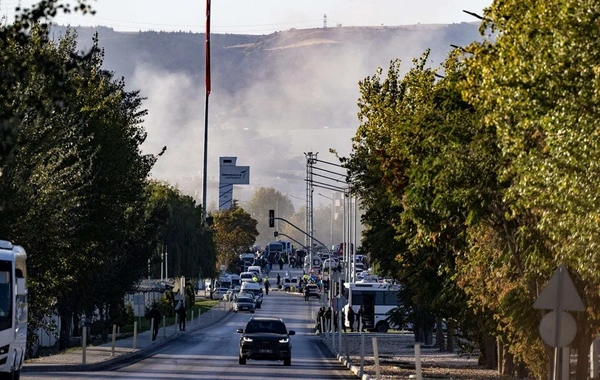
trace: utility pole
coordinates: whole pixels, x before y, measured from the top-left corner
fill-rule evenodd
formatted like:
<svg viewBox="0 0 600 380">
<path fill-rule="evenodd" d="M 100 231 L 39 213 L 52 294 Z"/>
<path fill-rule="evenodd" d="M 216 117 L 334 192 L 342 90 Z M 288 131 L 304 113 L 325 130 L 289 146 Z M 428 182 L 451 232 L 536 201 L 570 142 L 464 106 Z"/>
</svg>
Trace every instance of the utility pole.
<svg viewBox="0 0 600 380">
<path fill-rule="evenodd" d="M 314 230 L 313 223 L 313 167 L 317 160 L 318 151 L 317 153 L 307 152 L 305 155 L 307 161 L 306 174 L 306 192 L 307 208 L 305 226 L 305 230 L 309 232 L 305 239 L 308 243 L 309 257 L 309 273 L 312 268 L 313 262 L 313 234 Z"/>
</svg>

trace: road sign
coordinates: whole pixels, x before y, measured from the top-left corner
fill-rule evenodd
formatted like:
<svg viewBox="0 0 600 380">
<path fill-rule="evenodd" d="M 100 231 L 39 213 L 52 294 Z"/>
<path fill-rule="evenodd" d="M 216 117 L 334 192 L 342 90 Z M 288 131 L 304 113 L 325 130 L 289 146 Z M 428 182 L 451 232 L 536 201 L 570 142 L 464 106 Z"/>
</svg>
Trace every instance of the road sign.
<svg viewBox="0 0 600 380">
<path fill-rule="evenodd" d="M 551 310 L 556 309 L 574 311 L 584 311 L 585 309 L 583 302 L 577 291 L 573 282 L 565 266 L 564 265 L 560 265 L 555 272 L 535 302 L 533 306 L 536 309 L 540 309 Z"/>
<path fill-rule="evenodd" d="M 558 314 L 556 310 L 554 310 L 543 317 L 539 327 L 539 331 L 543 341 L 551 347 L 562 347 L 567 346 L 572 342 L 575 337 L 577 329 L 575 319 L 568 313 L 560 310 L 560 326 L 558 327 L 559 335 L 556 335 L 556 330 Z M 555 341 L 558 337 L 558 342 Z"/>
</svg>

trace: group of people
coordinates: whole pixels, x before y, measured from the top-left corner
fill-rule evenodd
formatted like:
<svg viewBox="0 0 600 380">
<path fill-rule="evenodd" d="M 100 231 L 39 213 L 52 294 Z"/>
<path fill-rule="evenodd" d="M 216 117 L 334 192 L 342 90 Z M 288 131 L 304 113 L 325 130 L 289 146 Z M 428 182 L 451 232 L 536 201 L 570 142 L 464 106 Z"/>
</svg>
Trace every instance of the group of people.
<svg viewBox="0 0 600 380">
<path fill-rule="evenodd" d="M 321 307 L 318 312 L 317 316 L 316 327 L 317 332 L 338 332 L 338 317 L 339 319 L 338 311 L 334 310 L 330 307 L 327 308 Z M 363 331 L 365 330 L 364 322 L 364 309 L 362 304 L 356 314 L 351 306 L 347 305 L 341 314 L 342 320 L 342 330 L 347 333 L 346 318 L 351 332 L 354 332 L 354 323 L 357 323 L 356 332 Z M 321 326 L 323 322 L 324 326 Z"/>
<path fill-rule="evenodd" d="M 147 318 L 151 320 L 152 324 L 152 341 L 154 341 L 157 337 L 162 316 L 160 312 L 156 303 L 153 303 L 151 309 L 148 313 Z M 180 331 L 186 331 L 186 321 L 187 313 L 184 302 L 179 301 L 175 308 L 175 313 L 178 317 L 179 327 Z"/>
</svg>

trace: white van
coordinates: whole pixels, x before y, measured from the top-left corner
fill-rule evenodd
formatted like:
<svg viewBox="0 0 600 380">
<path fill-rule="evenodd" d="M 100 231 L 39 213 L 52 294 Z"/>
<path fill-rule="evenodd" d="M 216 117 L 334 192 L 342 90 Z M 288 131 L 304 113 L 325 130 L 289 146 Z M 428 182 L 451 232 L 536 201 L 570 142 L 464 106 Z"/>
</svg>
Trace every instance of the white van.
<svg viewBox="0 0 600 380">
<path fill-rule="evenodd" d="M 255 276 L 254 272 L 247 271 L 249 272 L 242 272 L 239 276 L 242 283 L 242 287 L 244 282 L 253 282 L 253 277 Z"/>
<path fill-rule="evenodd" d="M 261 267 L 259 266 L 249 266 L 248 268 L 248 272 L 255 272 L 258 278 L 261 279 L 262 279 L 262 274 Z"/>
</svg>

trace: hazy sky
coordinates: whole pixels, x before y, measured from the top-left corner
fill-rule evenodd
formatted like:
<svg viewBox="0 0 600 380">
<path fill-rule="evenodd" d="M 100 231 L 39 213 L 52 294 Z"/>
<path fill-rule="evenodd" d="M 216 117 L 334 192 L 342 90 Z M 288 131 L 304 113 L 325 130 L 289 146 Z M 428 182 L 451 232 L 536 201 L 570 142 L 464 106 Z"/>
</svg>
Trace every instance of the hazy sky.
<svg viewBox="0 0 600 380">
<path fill-rule="evenodd" d="M 293 28 L 311 28 L 323 26 L 327 14 L 327 26 L 369 26 L 384 25 L 388 26 L 433 23 L 445 24 L 477 20 L 462 11 L 467 10 L 481 14 L 482 9 L 492 4 L 492 0 L 212 0 L 212 31 L 216 33 L 255 34 L 267 34 L 275 31 Z M 157 30 L 202 32 L 205 27 L 206 0 L 93 0 L 89 1 L 97 11 L 96 16 L 83 16 L 79 14 L 58 17 L 56 21 L 61 24 L 80 25 L 84 26 L 97 25 L 110 26 L 119 31 Z M 3 15 L 11 16 L 13 8 L 18 5 L 19 0 L 4 0 L 0 4 Z M 35 0 L 21 0 L 22 7 L 27 7 L 36 2 Z"/>
<path fill-rule="evenodd" d="M 218 77 L 214 76 L 211 97 L 208 179 L 218 180 L 218 156 L 237 156 L 239 166 L 251 166 L 250 186 L 237 186 L 233 197 L 247 200 L 256 187 L 271 186 L 291 197 L 296 206 L 302 202 L 306 189 L 304 152 L 320 152 L 319 159 L 338 162 L 328 149 L 333 149 L 344 157 L 351 152 L 351 139 L 358 125 L 357 115 L 358 82 L 376 71 L 377 67 L 387 67 L 391 59 L 400 58 L 409 63 L 431 45 L 430 41 L 407 40 L 393 43 L 374 54 L 364 57 L 360 51 L 323 62 L 319 56 L 308 57 L 302 69 L 292 77 L 286 71 L 274 72 L 269 81 L 252 83 L 234 95 L 221 90 Z M 478 21 L 473 17 L 464 13 L 462 9 L 481 14 L 484 7 L 491 5 L 491 0 L 212 0 L 212 33 L 265 34 L 291 29 L 322 28 L 327 14 L 327 26 L 387 26 L 423 24 L 447 24 Z M 181 185 L 183 180 L 193 178 L 194 195 L 198 197 L 202 167 L 204 111 L 204 84 L 182 72 L 168 72 L 157 66 L 152 57 L 127 60 L 134 72 L 125 79 L 130 89 L 139 89 L 146 100 L 143 106 L 150 111 L 143 124 L 149 136 L 143 147 L 143 152 L 158 153 L 165 144 L 169 148 L 153 168 L 153 177 Z M 206 4 L 205 0 L 91 0 L 97 12 L 95 16 L 76 14 L 57 17 L 56 24 L 75 26 L 107 26 L 119 31 L 159 30 L 204 33 Z M 105 59 L 105 67 L 119 75 L 123 69 L 117 62 L 124 62 L 108 50 Z M 11 18 L 19 0 L 0 0 L 0 14 Z M 332 109 L 336 111 L 328 120 L 315 119 L 314 110 Z M 208 207 L 218 202 L 218 190 L 208 189 Z M 241 108 L 247 111 L 238 119 L 232 118 L 227 110 Z M 314 199 L 318 203 L 327 203 L 328 190 L 320 190 L 327 195 Z M 37 2 L 33 0 L 20 0 L 25 8 Z"/>
</svg>

